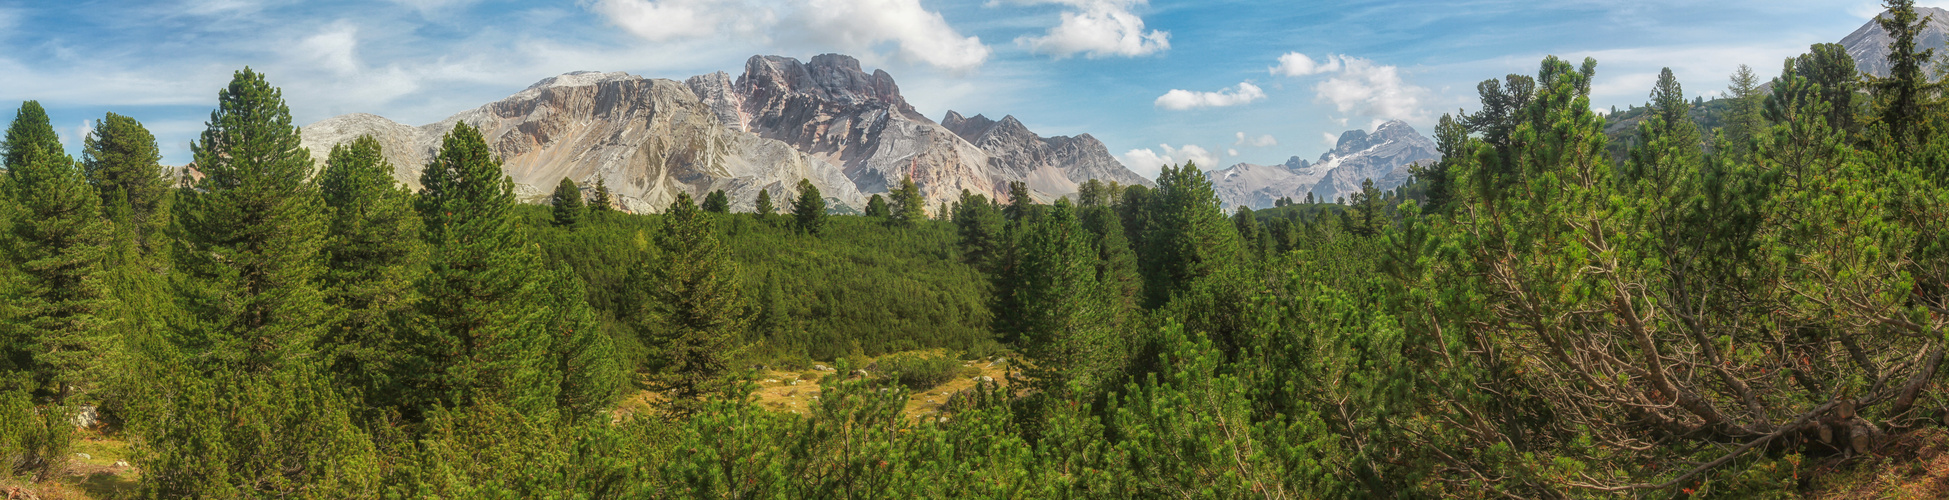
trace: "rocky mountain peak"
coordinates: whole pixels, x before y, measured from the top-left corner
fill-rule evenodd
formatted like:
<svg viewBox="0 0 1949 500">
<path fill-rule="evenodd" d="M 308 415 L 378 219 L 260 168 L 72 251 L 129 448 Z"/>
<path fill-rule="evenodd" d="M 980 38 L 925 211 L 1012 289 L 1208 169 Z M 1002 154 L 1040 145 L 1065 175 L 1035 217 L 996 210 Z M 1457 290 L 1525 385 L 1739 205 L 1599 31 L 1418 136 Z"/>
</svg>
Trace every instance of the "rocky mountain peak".
<svg viewBox="0 0 1949 500">
<path fill-rule="evenodd" d="M 971 118 L 965 117 L 956 111 L 950 110 L 943 118 L 940 124 L 966 141 L 973 142 L 995 125 L 995 121 L 979 114 Z"/>
<path fill-rule="evenodd" d="M 1887 59 L 1888 47 L 1893 38 L 1874 20 L 1870 20 L 1850 35 L 1843 39 L 1841 43 L 1856 63 L 1858 70 L 1877 76 L 1888 76 L 1891 70 Z M 1914 9 L 1919 18 L 1927 18 L 1928 22 L 1916 42 L 1917 49 L 1935 48 L 1940 50 L 1949 44 L 1949 10 L 1919 6 Z"/>
<path fill-rule="evenodd" d="M 913 114 L 913 108 L 905 101 L 892 77 L 881 69 L 869 74 L 865 73 L 856 57 L 837 54 L 825 54 L 814 57 L 808 65 L 794 58 L 781 56 L 755 56 L 747 61 L 745 73 L 736 81 L 739 90 L 775 93 L 779 95 L 804 94 L 826 101 L 850 105 L 883 104 Z"/>
<path fill-rule="evenodd" d="M 1309 168 L 1311 165 L 1308 161 L 1303 159 L 1298 156 L 1291 156 L 1284 164 L 1285 168 L 1296 171 Z"/>
</svg>

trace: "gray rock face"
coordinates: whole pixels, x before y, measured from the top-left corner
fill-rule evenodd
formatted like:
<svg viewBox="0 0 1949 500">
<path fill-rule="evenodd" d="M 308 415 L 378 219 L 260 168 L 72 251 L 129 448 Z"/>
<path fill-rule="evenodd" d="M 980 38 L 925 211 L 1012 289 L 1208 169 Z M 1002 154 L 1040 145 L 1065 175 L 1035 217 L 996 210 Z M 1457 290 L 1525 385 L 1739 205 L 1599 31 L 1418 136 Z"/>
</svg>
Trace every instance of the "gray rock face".
<svg viewBox="0 0 1949 500">
<path fill-rule="evenodd" d="M 621 73 L 573 73 L 544 80 L 506 99 L 458 114 L 438 123 L 412 129 L 371 115 L 332 118 L 305 128 L 304 139 L 314 154 L 366 133 L 381 139 L 402 180 L 416 184 L 420 168 L 435 152 L 444 134 L 463 121 L 479 129 L 504 162 L 503 168 L 516 183 L 517 195 L 530 202 L 544 201 L 558 181 L 566 176 L 591 190 L 599 178 L 609 186 L 625 209 L 638 212 L 659 212 L 683 192 L 699 199 L 712 190 L 725 189 L 735 209 L 750 210 L 759 190 L 770 190 L 774 199 L 789 199 L 799 179 L 809 179 L 832 201 L 856 207 L 864 205 L 860 194 L 836 167 L 777 141 L 767 140 L 723 126 L 714 109 L 697 99 L 688 86 L 667 80 L 652 80 Z"/>
<path fill-rule="evenodd" d="M 1889 53 L 1888 46 L 1894 39 L 1874 21 L 1870 20 L 1840 42 L 1854 60 L 1858 70 L 1877 76 L 1889 76 L 1891 69 L 1887 59 Z M 1919 6 L 1914 9 L 1919 18 L 1931 18 L 1915 42 L 1917 50 L 1936 49 L 1939 53 L 1949 46 L 1949 10 Z"/>
<path fill-rule="evenodd" d="M 970 121 L 951 111 L 944 123 L 936 123 L 919 114 L 901 95 L 898 86 L 884 70 L 865 74 L 856 58 L 830 54 L 815 57 L 806 64 L 788 57 L 756 56 L 747 61 L 745 72 L 730 84 L 728 76 L 706 75 L 690 79 L 687 84 L 732 128 L 787 143 L 799 150 L 839 166 L 862 194 L 885 193 L 911 174 L 930 208 L 955 200 L 963 189 L 993 197 L 1005 195 L 1010 181 L 1026 181 L 1035 197 L 1046 201 L 1075 191 L 1078 184 L 1093 178 L 1130 184 L 1148 182 L 1122 166 L 1100 142 L 1089 136 L 1041 138 L 1011 119 L 1013 126 L 983 118 Z"/>
<path fill-rule="evenodd" d="M 301 128 L 301 141 L 308 147 L 316 165 L 321 169 L 325 166 L 333 145 L 348 144 L 361 135 L 371 135 L 380 142 L 385 159 L 394 167 L 394 177 L 415 190 L 420 188 L 418 180 L 425 164 L 430 160 L 439 144 L 440 136 L 435 132 L 398 123 L 380 116 L 362 113 L 354 113 L 330 118 Z"/>
<path fill-rule="evenodd" d="M 1359 191 L 1364 180 L 1373 179 L 1378 190 L 1392 189 L 1407 182 L 1411 176 L 1408 166 L 1415 163 L 1438 160 L 1440 156 L 1435 143 L 1402 121 L 1391 121 L 1381 125 L 1372 133 L 1356 130 L 1343 133 L 1333 150 L 1323 154 L 1315 163 L 1294 157 L 1283 165 L 1273 166 L 1244 164 L 1206 173 L 1225 206 L 1248 206 L 1256 209 L 1271 207 L 1282 196 L 1303 202 L 1309 192 L 1320 202 L 1331 202 Z"/>
<path fill-rule="evenodd" d="M 1045 138 L 1035 134 L 1010 114 L 998 122 L 981 115 L 968 118 L 950 110 L 940 124 L 989 155 L 989 166 L 995 173 L 1011 180 L 1024 180 L 1032 191 L 1050 194 L 1063 195 L 1078 192 L 1081 184 L 1093 179 L 1109 183 L 1152 186 L 1152 182 L 1125 168 L 1101 142 L 1088 134 Z"/>
<path fill-rule="evenodd" d="M 787 57 L 753 56 L 736 80 L 724 72 L 695 76 L 681 82 L 647 79 L 623 73 L 576 72 L 546 79 L 510 97 L 419 128 L 367 114 L 341 115 L 303 128 L 303 139 L 321 165 L 332 147 L 370 133 L 381 141 L 399 179 L 415 187 L 423 165 L 434 155 L 444 134 L 461 121 L 480 128 L 526 201 L 544 201 L 560 178 L 570 178 L 587 187 L 603 179 L 629 211 L 659 211 L 683 191 L 698 197 L 715 189 L 726 189 L 735 210 L 750 210 L 758 190 L 770 190 L 775 200 L 789 199 L 799 179 L 810 179 L 842 213 L 864 205 L 864 194 L 885 193 L 910 174 L 920 187 L 930 212 L 941 203 L 956 200 L 963 189 L 1003 199 L 1010 181 L 1025 181 L 1040 202 L 1078 191 L 1076 186 L 1093 178 L 1126 184 L 1151 184 L 1122 166 L 1101 142 L 1088 135 L 1046 138 L 1033 134 L 1011 116 L 1000 122 L 948 113 L 953 129 L 925 118 L 906 102 L 893 78 L 884 71 L 866 73 L 853 57 L 827 54 L 805 63 Z"/>
</svg>

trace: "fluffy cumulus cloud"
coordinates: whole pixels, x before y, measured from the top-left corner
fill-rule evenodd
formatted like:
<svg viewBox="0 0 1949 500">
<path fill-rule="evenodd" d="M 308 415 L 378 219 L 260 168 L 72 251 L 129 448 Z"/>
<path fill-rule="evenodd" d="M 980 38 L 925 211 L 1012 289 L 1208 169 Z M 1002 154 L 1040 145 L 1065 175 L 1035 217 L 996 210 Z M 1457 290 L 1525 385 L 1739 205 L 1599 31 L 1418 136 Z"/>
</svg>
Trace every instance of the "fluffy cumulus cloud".
<svg viewBox="0 0 1949 500">
<path fill-rule="evenodd" d="M 1379 120 L 1421 120 L 1428 116 L 1422 103 L 1431 94 L 1427 89 L 1407 83 L 1402 77 L 1398 67 L 1378 64 L 1366 59 L 1342 55 L 1329 55 L 1319 61 L 1297 52 L 1280 57 L 1279 65 L 1268 69 L 1275 75 L 1295 77 L 1326 74 L 1326 79 L 1313 86 L 1317 101 L 1331 104 L 1341 113 L 1370 117 Z"/>
<path fill-rule="evenodd" d="M 751 16 L 752 11 L 737 8 L 741 2 L 719 2 L 707 0 L 599 0 L 590 6 L 592 10 L 608 19 L 611 23 L 638 37 L 655 42 L 708 36 L 716 33 L 726 22 L 739 17 L 740 13 Z"/>
<path fill-rule="evenodd" d="M 1156 107 L 1171 110 L 1186 110 L 1211 107 L 1226 107 L 1242 105 L 1264 99 L 1266 95 L 1261 88 L 1249 82 L 1241 82 L 1238 86 L 1216 92 L 1203 92 L 1174 89 L 1159 97 L 1153 102 Z"/>
<path fill-rule="evenodd" d="M 1270 135 L 1263 135 L 1256 137 L 1250 137 L 1244 132 L 1237 132 L 1236 135 L 1237 140 L 1233 146 L 1262 147 L 1271 147 L 1279 144 L 1276 138 Z"/>
<path fill-rule="evenodd" d="M 865 50 L 882 43 L 898 43 L 902 56 L 938 67 L 954 70 L 966 70 L 982 65 L 990 55 L 990 50 L 978 37 L 962 36 L 938 13 L 926 10 L 917 0 L 804 0 L 798 15 L 815 35 L 843 47 Z"/>
<path fill-rule="evenodd" d="M 1061 15 L 1061 23 L 1039 36 L 1020 36 L 1014 41 L 1020 46 L 1061 59 L 1081 54 L 1091 58 L 1145 56 L 1169 50 L 1170 32 L 1159 30 L 1147 30 L 1141 17 L 1132 12 L 1133 8 L 1147 5 L 1147 0 L 1018 0 L 1013 3 L 1034 4 L 1059 4 L 1069 7 Z"/>
<path fill-rule="evenodd" d="M 869 51 L 888 43 L 898 47 L 900 57 L 951 70 L 967 70 L 983 65 L 992 51 L 976 37 L 961 35 L 939 13 L 925 9 L 918 0 L 597 0 L 588 7 L 614 25 L 651 43 L 705 38 L 721 34 L 811 41 L 855 52 Z"/>
<path fill-rule="evenodd" d="M 1278 65 L 1269 68 L 1270 73 L 1276 76 L 1298 77 L 1337 71 L 1341 68 L 1341 59 L 1337 56 L 1329 55 L 1321 61 L 1316 61 L 1303 53 L 1293 52 L 1280 56 Z"/>
<path fill-rule="evenodd" d="M 1188 162 L 1200 165 L 1205 169 L 1210 169 L 1218 163 L 1218 158 L 1205 148 L 1192 144 L 1187 144 L 1180 147 L 1174 147 L 1168 144 L 1160 144 L 1161 153 L 1155 149 L 1133 149 L 1120 156 L 1126 166 L 1137 172 L 1155 172 L 1168 165 L 1178 165 Z"/>
</svg>

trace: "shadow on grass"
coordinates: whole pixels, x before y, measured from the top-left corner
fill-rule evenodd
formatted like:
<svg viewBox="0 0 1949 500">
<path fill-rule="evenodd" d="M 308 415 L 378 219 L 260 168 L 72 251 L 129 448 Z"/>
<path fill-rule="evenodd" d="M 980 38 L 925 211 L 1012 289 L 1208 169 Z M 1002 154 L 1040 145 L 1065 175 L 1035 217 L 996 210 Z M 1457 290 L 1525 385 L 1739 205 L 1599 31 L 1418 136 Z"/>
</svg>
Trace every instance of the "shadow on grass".
<svg viewBox="0 0 1949 500">
<path fill-rule="evenodd" d="M 138 483 L 134 478 L 109 472 L 97 472 L 78 479 L 74 484 L 91 498 L 101 500 L 132 498 L 137 498 Z"/>
</svg>

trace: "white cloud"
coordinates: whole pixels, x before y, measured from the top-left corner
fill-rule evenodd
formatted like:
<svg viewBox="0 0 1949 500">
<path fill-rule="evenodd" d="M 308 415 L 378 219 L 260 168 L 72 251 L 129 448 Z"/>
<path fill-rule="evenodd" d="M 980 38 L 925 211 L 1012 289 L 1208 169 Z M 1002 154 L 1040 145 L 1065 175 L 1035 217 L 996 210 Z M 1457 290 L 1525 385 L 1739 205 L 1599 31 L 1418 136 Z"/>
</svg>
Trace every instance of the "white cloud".
<svg viewBox="0 0 1949 500">
<path fill-rule="evenodd" d="M 1060 59 L 1082 54 L 1090 58 L 1115 56 L 1130 57 L 1146 56 L 1169 50 L 1170 32 L 1158 30 L 1145 31 L 1146 26 L 1142 18 L 1130 11 L 1133 7 L 1147 5 L 1147 0 L 1018 0 L 1017 3 L 1052 3 L 1065 5 L 1071 8 L 1061 14 L 1061 23 L 1040 36 L 1022 36 L 1014 40 L 1019 46 Z"/>
<path fill-rule="evenodd" d="M 613 24 L 638 37 L 654 42 L 709 36 L 716 33 L 720 26 L 741 11 L 750 12 L 731 2 L 715 2 L 708 0 L 598 0 L 589 8 L 605 17 Z"/>
<path fill-rule="evenodd" d="M 1323 142 L 1330 150 L 1338 147 L 1338 138 L 1335 134 L 1323 132 L 1321 135 Z M 1345 126 L 1343 122 L 1341 126 Z"/>
<path fill-rule="evenodd" d="M 1239 153 L 1237 149 L 1228 149 L 1227 152 L 1228 156 L 1235 157 L 1239 156 Z"/>
<path fill-rule="evenodd" d="M 1123 163 L 1134 171 L 1141 172 L 1155 172 L 1166 165 L 1181 165 L 1187 162 L 1196 164 L 1208 170 L 1218 164 L 1218 158 L 1203 147 L 1192 144 L 1187 144 L 1180 147 L 1173 147 L 1167 143 L 1158 145 L 1163 150 L 1161 154 L 1152 149 L 1133 149 L 1120 156 Z"/>
<path fill-rule="evenodd" d="M 1316 62 L 1307 55 L 1297 52 L 1291 52 L 1280 57 L 1278 66 L 1268 68 L 1269 72 L 1276 76 L 1282 76 L 1297 77 L 1339 71 L 1342 64 L 1340 57 L 1332 55 L 1326 56 L 1323 61 Z"/>
<path fill-rule="evenodd" d="M 939 13 L 926 10 L 917 0 L 806 0 L 798 15 L 817 37 L 856 50 L 869 50 L 876 45 L 888 42 L 898 42 L 902 56 L 934 66 L 952 70 L 967 70 L 983 65 L 992 51 L 976 37 L 962 36 Z"/>
<path fill-rule="evenodd" d="M 1415 121 L 1426 117 L 1427 113 L 1422 107 L 1422 101 L 1432 95 L 1427 89 L 1409 84 L 1403 80 L 1397 67 L 1377 64 L 1369 60 L 1345 55 L 1329 55 L 1317 62 L 1304 54 L 1293 52 L 1280 57 L 1278 66 L 1268 68 L 1272 74 L 1293 77 L 1316 75 L 1332 75 L 1315 85 L 1316 101 L 1330 103 L 1341 113 L 1350 113 L 1382 120 L 1397 119 Z"/>
<path fill-rule="evenodd" d="M 939 13 L 927 10 L 916 0 L 597 0 L 588 8 L 608 19 L 610 23 L 646 41 L 659 42 L 699 39 L 727 33 L 758 39 L 778 38 L 813 42 L 857 53 L 871 52 L 883 44 L 896 44 L 900 57 L 951 70 L 966 70 L 981 66 L 992 52 L 978 37 L 960 35 Z"/>
<path fill-rule="evenodd" d="M 1265 147 L 1278 146 L 1278 141 L 1272 135 L 1264 135 L 1254 138 L 1249 138 L 1245 132 L 1236 132 L 1237 141 L 1233 146 Z"/>
<path fill-rule="evenodd" d="M 1340 72 L 1315 86 L 1316 100 L 1333 104 L 1338 111 L 1381 119 L 1421 120 L 1427 113 L 1422 107 L 1422 100 L 1429 95 L 1429 90 L 1404 82 L 1397 67 L 1376 64 L 1364 59 L 1342 56 L 1343 67 Z"/>
<path fill-rule="evenodd" d="M 340 76 L 356 74 L 361 66 L 356 52 L 358 40 L 357 27 L 347 23 L 339 23 L 328 28 L 324 31 L 306 38 L 297 45 L 298 60 L 332 71 Z"/>
<path fill-rule="evenodd" d="M 1249 82 L 1241 82 L 1237 87 L 1216 92 L 1199 92 L 1177 89 L 1172 90 L 1154 100 L 1155 107 L 1173 110 L 1186 110 L 1210 107 L 1225 107 L 1241 105 L 1264 99 L 1266 95 L 1262 89 Z"/>
</svg>

